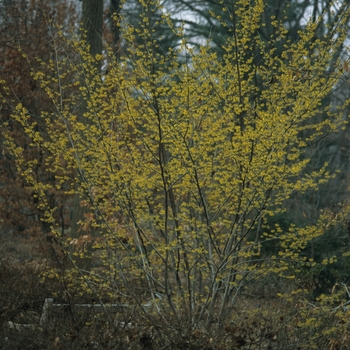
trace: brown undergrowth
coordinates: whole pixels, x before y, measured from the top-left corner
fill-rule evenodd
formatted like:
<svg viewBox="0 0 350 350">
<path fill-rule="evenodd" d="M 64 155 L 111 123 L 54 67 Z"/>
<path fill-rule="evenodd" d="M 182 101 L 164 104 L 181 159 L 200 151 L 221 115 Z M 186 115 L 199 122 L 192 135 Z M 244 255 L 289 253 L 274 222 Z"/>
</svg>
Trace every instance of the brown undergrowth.
<svg viewBox="0 0 350 350">
<path fill-rule="evenodd" d="M 0 304 L 2 329 L 0 336 L 0 348 L 5 349 L 171 349 L 213 350 L 244 349 L 258 350 L 263 349 L 323 349 L 336 350 L 347 349 L 349 345 L 348 311 L 340 303 L 339 295 L 322 296 L 313 302 L 310 291 L 297 289 L 296 284 L 293 291 L 285 282 L 284 289 L 289 291 L 289 297 L 273 297 L 273 293 L 263 296 L 260 287 L 250 289 L 254 294 L 246 293 L 239 297 L 230 321 L 220 326 L 213 318 L 210 331 L 204 331 L 200 324 L 196 329 L 186 329 L 185 322 L 180 329 L 164 321 L 159 314 L 145 314 L 134 306 L 117 311 L 111 311 L 106 308 L 106 312 L 95 314 L 90 307 L 83 311 L 74 305 L 85 303 L 113 302 L 107 292 L 99 288 L 99 295 L 84 293 L 77 286 L 81 284 L 71 282 L 72 275 L 66 275 L 65 269 L 48 279 L 43 279 L 43 274 L 50 266 L 47 260 L 40 260 L 25 261 L 21 263 L 2 259 L 0 266 Z M 63 305 L 52 310 L 49 323 L 45 326 L 40 324 L 44 300 L 49 297 L 54 297 L 54 302 Z"/>
</svg>

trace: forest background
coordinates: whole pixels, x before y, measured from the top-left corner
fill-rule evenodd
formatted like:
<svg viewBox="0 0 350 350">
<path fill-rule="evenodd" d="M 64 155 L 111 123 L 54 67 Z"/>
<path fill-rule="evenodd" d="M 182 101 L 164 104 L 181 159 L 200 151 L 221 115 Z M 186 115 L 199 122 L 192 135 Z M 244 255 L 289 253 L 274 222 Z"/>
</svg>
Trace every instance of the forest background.
<svg viewBox="0 0 350 350">
<path fill-rule="evenodd" d="M 1 139 L 0 200 L 1 244 L 1 322 L 36 323 L 45 298 L 52 297 L 70 309 L 57 312 L 50 326 L 37 332 L 3 328 L 1 343 L 4 348 L 225 349 L 345 349 L 349 347 L 347 310 L 349 274 L 348 135 L 349 68 L 348 33 L 350 11 L 347 4 L 322 0 L 288 1 L 166 1 L 161 4 L 151 1 L 84 1 L 80 2 L 25 0 L 1 2 Z M 106 310 L 101 316 L 80 312 L 74 305 L 87 302 L 130 305 L 120 313 Z"/>
</svg>

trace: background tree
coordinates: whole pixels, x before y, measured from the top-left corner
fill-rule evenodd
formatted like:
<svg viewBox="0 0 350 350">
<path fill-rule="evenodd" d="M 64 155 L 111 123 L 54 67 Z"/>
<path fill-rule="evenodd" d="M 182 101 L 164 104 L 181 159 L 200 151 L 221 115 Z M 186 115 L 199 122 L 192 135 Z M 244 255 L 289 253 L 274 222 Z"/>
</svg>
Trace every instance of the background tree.
<svg viewBox="0 0 350 350">
<path fill-rule="evenodd" d="M 1 20 L 0 25 L 1 36 L 0 45 L 1 56 L 0 54 L 1 77 L 11 88 L 10 94 L 13 98 L 2 102 L 1 109 L 1 122 L 17 141 L 19 145 L 25 149 L 25 156 L 28 160 L 37 159 L 37 164 L 34 170 L 36 178 L 44 178 L 49 181 L 54 181 L 50 175 L 42 172 L 42 167 L 45 161 L 45 156 L 42 151 L 34 152 L 28 148 L 29 139 L 25 137 L 20 130 L 20 126 L 10 118 L 10 114 L 18 100 L 27 108 L 38 130 L 42 128 L 42 112 L 52 111 L 54 107 L 50 100 L 30 74 L 30 66 L 34 68 L 40 66 L 41 62 L 32 59 L 37 54 L 43 63 L 58 57 L 59 51 L 55 52 L 53 45 L 57 31 L 56 25 L 72 25 L 76 20 L 75 10 L 73 6 L 64 2 L 23 1 L 19 2 L 5 2 L 0 9 Z M 49 225 L 41 220 L 44 213 L 37 208 L 38 201 L 16 168 L 15 159 L 3 148 L 4 136 L 0 135 L 0 144 L 2 151 L 0 157 L 1 166 L 0 175 L 1 179 L 0 194 L 0 227 L 3 234 L 2 249 L 2 256 L 5 258 L 13 255 L 22 259 L 30 259 L 38 254 L 42 235 L 50 231 Z M 66 230 L 69 219 L 69 212 L 68 208 L 71 204 L 67 198 L 63 199 L 57 192 L 50 192 L 50 204 L 58 207 L 61 216 L 62 230 Z M 17 239 L 23 239 L 28 243 L 24 244 Z M 29 243 L 30 240 L 35 240 L 36 244 Z M 12 249 L 11 255 L 5 250 Z M 32 61 L 28 64 L 28 57 Z M 74 92 L 74 87 L 69 90 Z M 65 89 L 66 95 L 69 89 Z M 23 56 L 24 51 L 27 56 Z"/>
<path fill-rule="evenodd" d="M 89 51 L 92 56 L 100 55 L 102 51 L 102 37 L 103 15 L 103 0 L 94 1 L 90 0 L 83 0 L 82 15 L 82 22 L 85 35 L 84 39 L 85 39 L 90 49 Z"/>
<path fill-rule="evenodd" d="M 83 64 L 82 68 L 81 77 L 81 84 L 82 88 L 80 90 L 83 96 L 85 95 L 90 96 L 92 87 L 86 88 L 84 83 L 86 79 L 89 79 L 88 74 L 91 74 L 99 77 L 101 73 L 101 57 L 97 57 L 102 54 L 102 40 L 103 18 L 103 0 L 83 0 L 82 13 L 82 30 L 83 38 L 86 42 L 87 48 L 91 58 L 94 62 L 96 68 L 91 72 L 87 72 Z M 80 227 L 79 223 L 84 217 L 85 211 L 81 203 L 81 198 L 79 194 L 75 194 L 72 214 L 72 230 L 74 237 L 78 237 L 80 234 Z M 89 99 L 84 96 L 81 100 L 79 108 L 79 116 L 78 120 L 88 125 L 90 124 L 90 120 L 85 116 L 89 108 L 94 108 L 88 102 Z"/>
</svg>

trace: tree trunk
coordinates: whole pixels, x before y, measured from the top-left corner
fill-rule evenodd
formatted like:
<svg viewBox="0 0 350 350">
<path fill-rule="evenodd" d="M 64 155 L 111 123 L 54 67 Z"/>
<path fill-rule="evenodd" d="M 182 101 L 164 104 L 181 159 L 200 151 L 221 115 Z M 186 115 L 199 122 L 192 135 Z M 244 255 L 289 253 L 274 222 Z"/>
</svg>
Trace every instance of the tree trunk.
<svg viewBox="0 0 350 350">
<path fill-rule="evenodd" d="M 93 56 L 102 53 L 102 36 L 103 14 L 103 0 L 83 0 L 82 25 L 85 32 L 85 39 L 90 46 L 89 53 Z M 71 217 L 72 221 L 72 237 L 75 238 L 81 235 L 79 231 L 80 225 L 77 223 L 84 220 L 84 213 L 86 212 L 85 208 L 80 205 L 82 198 L 76 194 L 74 198 L 73 207 L 73 211 Z M 82 97 L 78 115 L 78 121 L 85 123 L 89 123 L 88 119 L 83 117 L 87 107 L 86 102 Z M 98 60 L 97 67 L 99 73 L 101 70 L 101 64 Z"/>
<path fill-rule="evenodd" d="M 103 0 L 83 0 L 82 21 L 83 28 L 85 31 L 86 36 L 86 40 L 90 45 L 90 53 L 93 57 L 97 54 L 101 54 L 102 50 L 102 36 L 103 14 Z"/>
</svg>

